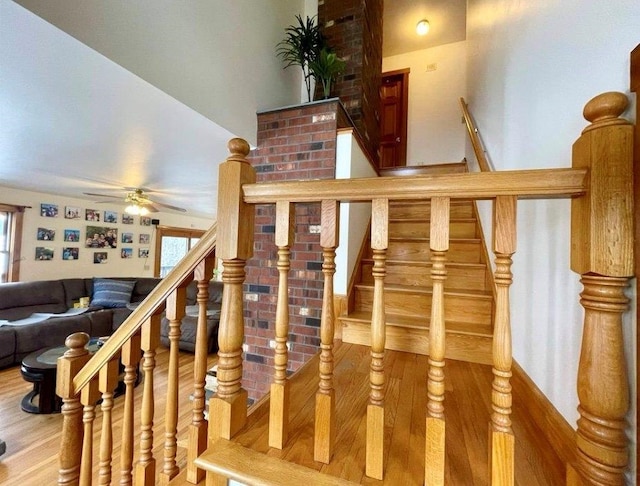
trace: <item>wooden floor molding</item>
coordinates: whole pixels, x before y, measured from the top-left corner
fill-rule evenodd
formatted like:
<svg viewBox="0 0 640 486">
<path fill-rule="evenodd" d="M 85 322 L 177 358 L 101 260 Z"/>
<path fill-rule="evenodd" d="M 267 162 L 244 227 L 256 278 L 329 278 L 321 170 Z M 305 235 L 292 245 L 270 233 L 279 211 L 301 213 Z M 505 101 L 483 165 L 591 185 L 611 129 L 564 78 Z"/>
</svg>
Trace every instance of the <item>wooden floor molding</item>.
<svg viewBox="0 0 640 486">
<path fill-rule="evenodd" d="M 522 407 L 526 407 L 531 419 L 542 432 L 550 445 L 563 464 L 574 463 L 576 458 L 575 431 L 531 379 L 520 365 L 514 361 L 512 365 L 513 374 L 511 381 L 514 400 Z"/>
</svg>

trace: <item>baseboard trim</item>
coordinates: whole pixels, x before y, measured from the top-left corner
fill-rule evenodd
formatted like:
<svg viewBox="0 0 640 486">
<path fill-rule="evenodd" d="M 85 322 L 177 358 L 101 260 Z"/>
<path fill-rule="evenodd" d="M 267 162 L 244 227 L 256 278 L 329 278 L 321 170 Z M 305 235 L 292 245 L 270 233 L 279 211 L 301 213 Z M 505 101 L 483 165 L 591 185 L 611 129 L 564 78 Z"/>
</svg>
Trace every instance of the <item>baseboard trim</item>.
<svg viewBox="0 0 640 486">
<path fill-rule="evenodd" d="M 574 430 L 527 374 L 519 364 L 514 361 L 512 367 L 513 374 L 511 380 L 513 396 L 527 404 L 527 408 L 532 420 L 552 447 L 555 453 L 565 465 L 576 463 L 576 434 Z"/>
</svg>

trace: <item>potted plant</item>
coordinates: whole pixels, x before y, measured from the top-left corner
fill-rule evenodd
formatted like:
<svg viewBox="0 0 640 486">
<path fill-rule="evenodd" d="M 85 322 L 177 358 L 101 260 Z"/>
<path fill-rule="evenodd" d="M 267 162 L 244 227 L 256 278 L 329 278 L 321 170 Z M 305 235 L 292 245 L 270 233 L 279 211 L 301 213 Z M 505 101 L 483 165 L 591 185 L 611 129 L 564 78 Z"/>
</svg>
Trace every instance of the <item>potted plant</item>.
<svg viewBox="0 0 640 486">
<path fill-rule="evenodd" d="M 323 94 L 323 98 L 326 99 L 330 96 L 332 82 L 345 68 L 346 62 L 338 57 L 335 52 L 331 52 L 329 48 L 323 46 L 317 58 L 313 60 L 309 63 L 309 69 L 316 82 L 322 84 Z"/>
<path fill-rule="evenodd" d="M 286 36 L 282 41 L 277 44 L 277 54 L 285 63 L 285 69 L 290 66 L 300 66 L 302 69 L 308 96 L 308 100 L 311 101 L 311 81 L 312 75 L 310 71 L 310 63 L 317 59 L 325 44 L 325 39 L 320 31 L 320 27 L 315 23 L 315 17 L 311 18 L 307 16 L 305 22 L 300 15 L 296 15 L 297 25 L 291 25 L 285 29 Z"/>
</svg>

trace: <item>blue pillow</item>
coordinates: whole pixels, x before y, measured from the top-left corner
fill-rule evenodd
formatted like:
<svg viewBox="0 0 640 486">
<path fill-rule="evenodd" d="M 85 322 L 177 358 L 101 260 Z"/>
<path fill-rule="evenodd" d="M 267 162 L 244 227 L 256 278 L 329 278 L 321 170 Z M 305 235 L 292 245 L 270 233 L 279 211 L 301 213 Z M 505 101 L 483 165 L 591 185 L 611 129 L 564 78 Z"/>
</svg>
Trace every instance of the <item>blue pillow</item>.
<svg viewBox="0 0 640 486">
<path fill-rule="evenodd" d="M 125 307 L 130 302 L 132 292 L 136 282 L 110 279 L 94 278 L 93 283 L 93 294 L 91 302 L 91 306 L 110 308 L 116 308 Z"/>
</svg>

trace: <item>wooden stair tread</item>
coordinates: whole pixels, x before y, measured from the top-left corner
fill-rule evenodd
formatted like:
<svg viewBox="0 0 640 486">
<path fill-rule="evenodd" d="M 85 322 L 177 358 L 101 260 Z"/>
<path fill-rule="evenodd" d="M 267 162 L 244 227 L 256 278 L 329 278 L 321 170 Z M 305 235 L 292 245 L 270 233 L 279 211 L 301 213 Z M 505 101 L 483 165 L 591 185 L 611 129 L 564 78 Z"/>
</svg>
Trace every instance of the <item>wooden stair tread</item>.
<svg viewBox="0 0 640 486">
<path fill-rule="evenodd" d="M 428 287 L 413 286 L 396 284 L 385 284 L 384 287 L 385 291 L 401 292 L 408 293 L 429 295 L 432 294 L 432 289 Z M 493 296 L 491 292 L 487 290 L 446 289 L 446 286 L 443 294 L 453 296 L 457 295 L 466 296 L 472 296 L 477 297 L 480 299 L 492 300 Z M 372 291 L 374 287 L 373 283 L 359 283 L 354 286 L 357 288 L 368 289 Z"/>
<path fill-rule="evenodd" d="M 194 462 L 201 468 L 252 486 L 288 486 L 293 484 L 300 485 L 329 486 L 333 485 L 344 486 L 358 484 L 333 476 L 327 475 L 300 465 L 262 454 L 234 442 L 223 439 L 218 439 L 199 457 Z"/>
<path fill-rule="evenodd" d="M 492 335 L 491 326 L 474 323 L 469 323 L 458 321 L 446 321 L 446 333 L 452 333 L 473 335 L 491 337 Z M 430 317 L 425 317 L 419 318 L 410 316 L 386 313 L 385 316 L 386 326 L 403 327 L 417 329 L 422 329 L 428 332 Z M 340 317 L 340 319 L 350 321 L 356 321 L 364 323 L 371 323 L 371 312 L 359 310 Z"/>
<path fill-rule="evenodd" d="M 390 217 L 389 220 L 390 223 L 407 222 L 413 222 L 426 223 L 430 222 L 430 219 L 426 219 L 418 217 Z M 457 218 L 450 218 L 450 223 L 477 223 L 477 218 L 461 218 L 455 217 Z"/>
<path fill-rule="evenodd" d="M 432 261 L 426 261 L 408 260 L 393 258 L 384 260 L 387 265 L 406 266 L 430 268 L 432 265 Z M 446 267 L 465 268 L 474 268 L 485 269 L 487 264 L 470 262 L 452 262 L 446 261 Z M 361 259 L 362 263 L 374 264 L 374 259 L 367 257 Z"/>
<path fill-rule="evenodd" d="M 388 241 L 399 242 L 423 242 L 427 243 L 431 240 L 429 238 L 421 237 L 396 237 L 390 236 Z M 450 238 L 449 242 L 452 243 L 457 242 L 464 243 L 462 242 L 473 243 L 481 243 L 482 240 L 479 238 Z"/>
</svg>

